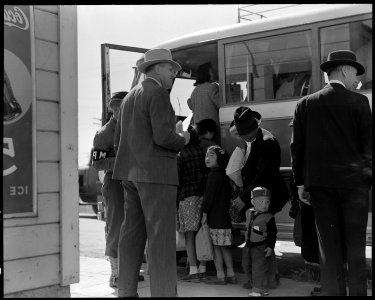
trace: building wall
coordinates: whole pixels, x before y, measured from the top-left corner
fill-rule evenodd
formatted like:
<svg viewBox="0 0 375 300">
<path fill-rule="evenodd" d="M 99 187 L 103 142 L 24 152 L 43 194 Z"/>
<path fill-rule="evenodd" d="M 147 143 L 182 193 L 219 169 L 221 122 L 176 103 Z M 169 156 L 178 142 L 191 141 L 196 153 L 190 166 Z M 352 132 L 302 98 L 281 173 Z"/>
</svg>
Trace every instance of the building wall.
<svg viewBox="0 0 375 300">
<path fill-rule="evenodd" d="M 77 12 L 75 6 L 33 6 L 35 39 L 35 79 L 36 93 L 35 114 L 36 142 L 35 149 L 36 153 L 37 217 L 3 219 L 4 259 L 4 296 L 10 297 L 57 296 L 69 296 L 69 285 L 79 281 L 78 199 L 78 126 L 77 83 Z"/>
</svg>

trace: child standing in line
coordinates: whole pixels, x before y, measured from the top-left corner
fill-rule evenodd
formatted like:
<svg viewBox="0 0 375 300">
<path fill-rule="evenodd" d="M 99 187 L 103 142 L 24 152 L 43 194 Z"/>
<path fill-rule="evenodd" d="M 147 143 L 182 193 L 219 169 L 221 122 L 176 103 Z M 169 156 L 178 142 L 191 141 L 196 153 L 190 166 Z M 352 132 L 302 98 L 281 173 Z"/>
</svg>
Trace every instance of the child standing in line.
<svg viewBox="0 0 375 300">
<path fill-rule="evenodd" d="M 250 297 L 263 296 L 268 296 L 268 288 L 271 288 L 275 280 L 275 270 L 276 262 L 274 250 L 277 234 L 277 229 L 274 215 L 268 212 L 270 201 L 271 191 L 263 187 L 256 187 L 251 192 L 251 202 L 254 206 L 246 211 L 246 224 L 247 230 L 245 234 L 246 246 L 249 252 L 249 263 L 251 271 L 252 283 L 252 290 L 249 294 Z"/>
<path fill-rule="evenodd" d="M 206 171 L 205 160 L 205 154 L 201 148 L 198 134 L 192 126 L 189 126 L 188 131 L 190 134 L 190 141 L 180 152 L 177 157 L 179 182 L 177 197 L 178 204 L 177 207 L 178 212 L 177 221 L 177 225 L 178 231 L 185 233 L 185 242 L 189 265 L 189 274 L 181 279 L 190 282 L 200 282 L 200 280 L 205 278 L 206 270 L 206 261 L 201 261 L 198 268 L 198 262 L 196 254 L 195 236 L 200 227 L 201 213 L 201 208 L 204 190 L 205 175 Z"/>
<path fill-rule="evenodd" d="M 209 228 L 214 250 L 214 261 L 217 273 L 217 280 L 211 282 L 206 280 L 206 283 L 221 284 L 231 283 L 236 285 L 237 281 L 233 268 L 233 263 L 231 249 L 227 246 L 231 246 L 231 221 L 229 213 L 230 198 L 231 194 L 229 179 L 225 173 L 225 169 L 229 160 L 229 155 L 220 146 L 210 146 L 207 150 L 205 161 L 207 167 L 211 169 L 208 175 L 202 206 L 203 215 L 201 220 L 202 224 L 207 224 Z M 227 274 L 224 273 L 223 262 L 225 262 Z"/>
<path fill-rule="evenodd" d="M 215 141 L 216 129 L 216 122 L 212 119 L 204 119 L 195 124 L 195 126 L 197 131 L 201 142 L 200 144 L 205 154 L 209 146 L 218 145 Z"/>
</svg>

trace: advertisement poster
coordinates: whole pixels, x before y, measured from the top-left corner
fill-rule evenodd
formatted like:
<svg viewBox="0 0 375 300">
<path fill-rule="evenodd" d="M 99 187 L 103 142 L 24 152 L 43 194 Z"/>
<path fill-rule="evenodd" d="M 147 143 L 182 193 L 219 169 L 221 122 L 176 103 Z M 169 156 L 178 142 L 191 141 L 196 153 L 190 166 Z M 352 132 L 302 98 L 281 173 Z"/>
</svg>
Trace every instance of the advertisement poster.
<svg viewBox="0 0 375 300">
<path fill-rule="evenodd" d="M 30 6 L 18 6 L 4 5 L 4 83 L 3 118 L 3 212 L 5 217 L 22 216 L 32 216 L 36 214 L 35 201 L 34 149 L 34 114 L 35 96 L 33 84 L 34 80 L 34 46 L 33 41 L 32 14 Z"/>
</svg>

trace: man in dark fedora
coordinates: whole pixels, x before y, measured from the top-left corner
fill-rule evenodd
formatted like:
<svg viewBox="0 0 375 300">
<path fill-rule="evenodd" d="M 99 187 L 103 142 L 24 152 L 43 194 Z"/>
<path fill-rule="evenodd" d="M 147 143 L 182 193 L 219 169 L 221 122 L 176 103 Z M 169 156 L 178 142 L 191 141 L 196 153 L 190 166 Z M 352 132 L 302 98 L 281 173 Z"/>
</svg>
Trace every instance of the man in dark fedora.
<svg viewBox="0 0 375 300">
<path fill-rule="evenodd" d="M 250 108 L 241 106 L 235 110 L 233 122 L 236 130 L 231 130 L 232 134 L 238 134 L 246 144 L 245 159 L 241 172 L 243 184 L 243 191 L 234 201 L 234 206 L 243 213 L 252 206 L 251 201 L 251 191 L 255 188 L 259 186 L 265 187 L 271 191 L 270 204 L 268 212 L 274 215 L 281 210 L 289 200 L 289 192 L 287 186 L 282 177 L 280 172 L 281 156 L 281 151 L 280 146 L 276 138 L 268 131 L 260 127 L 259 124 L 261 117 L 258 113 L 254 114 Z M 251 288 L 250 249 L 244 246 L 242 256 L 242 265 L 245 272 L 249 277 L 249 282 L 243 286 L 246 288 Z M 277 273 L 276 264 L 271 265 L 275 269 L 273 273 Z"/>
<path fill-rule="evenodd" d="M 151 297 L 177 297 L 176 240 L 176 202 L 178 181 L 177 162 L 177 154 L 189 140 L 191 135 L 187 132 L 176 133 L 175 114 L 170 101 L 168 90 L 172 88 L 173 82 L 181 66 L 172 59 L 171 51 L 164 49 L 151 49 L 145 53 L 144 60 L 139 60 L 137 64 L 138 70 L 146 75 L 146 79 L 131 90 L 125 98 L 121 106 L 115 142 L 117 154 L 113 172 L 113 178 L 121 180 L 125 191 L 125 218 L 120 230 L 119 245 L 119 262 L 118 297 L 128 297 L 137 296 L 138 275 L 142 262 L 143 254 L 147 238 L 150 279 Z"/>
<path fill-rule="evenodd" d="M 333 296 L 346 295 L 346 285 L 344 277 L 344 264 L 346 259 L 348 268 L 348 284 L 350 296 L 366 296 L 367 292 L 365 251 L 366 247 L 366 231 L 369 203 L 369 189 L 371 185 L 372 169 L 372 120 L 371 111 L 367 97 L 354 91 L 359 83 L 360 77 L 365 71 L 364 66 L 357 62 L 355 53 L 345 50 L 330 52 L 326 61 L 320 65 L 321 70 L 327 73 L 329 82 L 323 89 L 298 101 L 294 114 L 291 147 L 292 167 L 299 196 L 302 202 L 313 205 L 319 242 L 322 292 L 319 294 Z"/>
</svg>

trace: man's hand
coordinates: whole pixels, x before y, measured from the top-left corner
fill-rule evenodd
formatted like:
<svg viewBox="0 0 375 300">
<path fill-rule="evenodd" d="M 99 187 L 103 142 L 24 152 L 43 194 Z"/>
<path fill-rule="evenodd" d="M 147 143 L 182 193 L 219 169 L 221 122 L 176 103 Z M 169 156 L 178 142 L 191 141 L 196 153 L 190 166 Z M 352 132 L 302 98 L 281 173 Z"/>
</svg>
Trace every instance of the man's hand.
<svg viewBox="0 0 375 300">
<path fill-rule="evenodd" d="M 233 200 L 233 205 L 238 211 L 242 210 L 242 209 L 245 205 L 245 203 L 239 198 L 241 197 L 237 197 L 237 198 Z"/>
<path fill-rule="evenodd" d="M 185 138 L 185 145 L 189 143 L 190 139 L 190 133 L 188 131 L 184 131 L 180 133 L 179 134 L 179 135 Z"/>
<path fill-rule="evenodd" d="M 265 256 L 266 257 L 270 257 L 272 255 L 273 249 L 269 247 L 268 247 L 264 250 Z"/>
<path fill-rule="evenodd" d="M 308 205 L 311 205 L 310 200 L 310 195 L 307 191 L 306 193 L 304 186 L 298 186 L 298 193 L 300 200 L 304 203 Z"/>
</svg>

